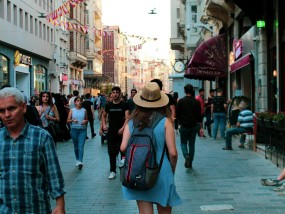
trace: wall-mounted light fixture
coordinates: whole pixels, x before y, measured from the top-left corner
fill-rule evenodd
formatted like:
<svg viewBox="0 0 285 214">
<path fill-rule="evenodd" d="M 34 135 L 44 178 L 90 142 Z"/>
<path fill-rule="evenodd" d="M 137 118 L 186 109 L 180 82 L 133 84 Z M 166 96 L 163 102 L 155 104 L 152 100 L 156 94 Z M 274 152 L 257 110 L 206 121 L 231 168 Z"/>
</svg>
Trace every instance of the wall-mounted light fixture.
<svg viewBox="0 0 285 214">
<path fill-rule="evenodd" d="M 277 71 L 275 69 L 273 72 L 273 77 L 277 77 Z"/>
</svg>

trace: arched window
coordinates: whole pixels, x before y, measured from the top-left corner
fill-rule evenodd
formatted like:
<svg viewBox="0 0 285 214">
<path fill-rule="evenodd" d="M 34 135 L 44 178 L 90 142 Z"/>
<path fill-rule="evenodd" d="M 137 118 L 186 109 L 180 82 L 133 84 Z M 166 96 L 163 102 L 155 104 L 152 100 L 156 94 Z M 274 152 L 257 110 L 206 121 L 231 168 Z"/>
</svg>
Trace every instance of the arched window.
<svg viewBox="0 0 285 214">
<path fill-rule="evenodd" d="M 5 84 L 8 84 L 9 82 L 9 72 L 8 59 L 4 56 L 0 54 L 0 87 Z"/>
</svg>

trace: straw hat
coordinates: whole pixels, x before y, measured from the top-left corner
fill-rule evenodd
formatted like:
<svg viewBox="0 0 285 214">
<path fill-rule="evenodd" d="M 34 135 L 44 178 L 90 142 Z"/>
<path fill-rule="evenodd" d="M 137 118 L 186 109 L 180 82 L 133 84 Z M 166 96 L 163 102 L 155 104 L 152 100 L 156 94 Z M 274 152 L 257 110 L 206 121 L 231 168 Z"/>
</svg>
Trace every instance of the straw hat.
<svg viewBox="0 0 285 214">
<path fill-rule="evenodd" d="M 160 88 L 157 83 L 153 82 L 150 82 L 145 85 L 142 91 L 138 93 L 134 96 L 133 100 L 135 104 L 141 107 L 150 108 L 157 108 L 165 106 L 168 104 L 169 100 L 168 96 L 164 93 L 160 91 Z"/>
</svg>

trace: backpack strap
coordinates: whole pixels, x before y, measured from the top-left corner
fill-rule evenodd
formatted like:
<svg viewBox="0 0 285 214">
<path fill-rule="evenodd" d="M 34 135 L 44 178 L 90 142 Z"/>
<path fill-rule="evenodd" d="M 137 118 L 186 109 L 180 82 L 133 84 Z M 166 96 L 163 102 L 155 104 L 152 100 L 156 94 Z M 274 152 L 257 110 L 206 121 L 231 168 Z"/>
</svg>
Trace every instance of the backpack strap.
<svg viewBox="0 0 285 214">
<path fill-rule="evenodd" d="M 156 116 L 155 114 L 155 118 L 151 126 L 152 129 L 154 129 L 157 125 L 165 116 L 159 113 L 158 112 Z M 164 155 L 167 149 L 166 142 L 164 142 L 164 146 L 162 154 L 160 159 L 159 166 L 159 170 L 161 169 L 164 157 Z"/>
<path fill-rule="evenodd" d="M 154 117 L 154 121 L 152 123 L 151 128 L 154 129 L 158 124 L 165 116 L 160 113 L 157 113 Z"/>
</svg>

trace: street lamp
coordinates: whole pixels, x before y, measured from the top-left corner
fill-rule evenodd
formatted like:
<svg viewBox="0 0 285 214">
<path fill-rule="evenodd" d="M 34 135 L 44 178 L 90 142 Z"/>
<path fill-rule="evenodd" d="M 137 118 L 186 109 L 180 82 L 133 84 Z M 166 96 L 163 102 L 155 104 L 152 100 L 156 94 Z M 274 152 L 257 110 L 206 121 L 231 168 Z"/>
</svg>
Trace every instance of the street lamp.
<svg viewBox="0 0 285 214">
<path fill-rule="evenodd" d="M 41 14 L 37 17 L 40 18 L 46 18 L 46 14 L 45 16 L 44 13 L 39 13 Z"/>
<path fill-rule="evenodd" d="M 189 23 L 186 28 L 188 31 L 193 27 L 194 28 L 200 27 L 204 28 L 213 33 L 214 33 L 213 29 L 208 26 L 208 25 L 201 23 Z"/>
</svg>

